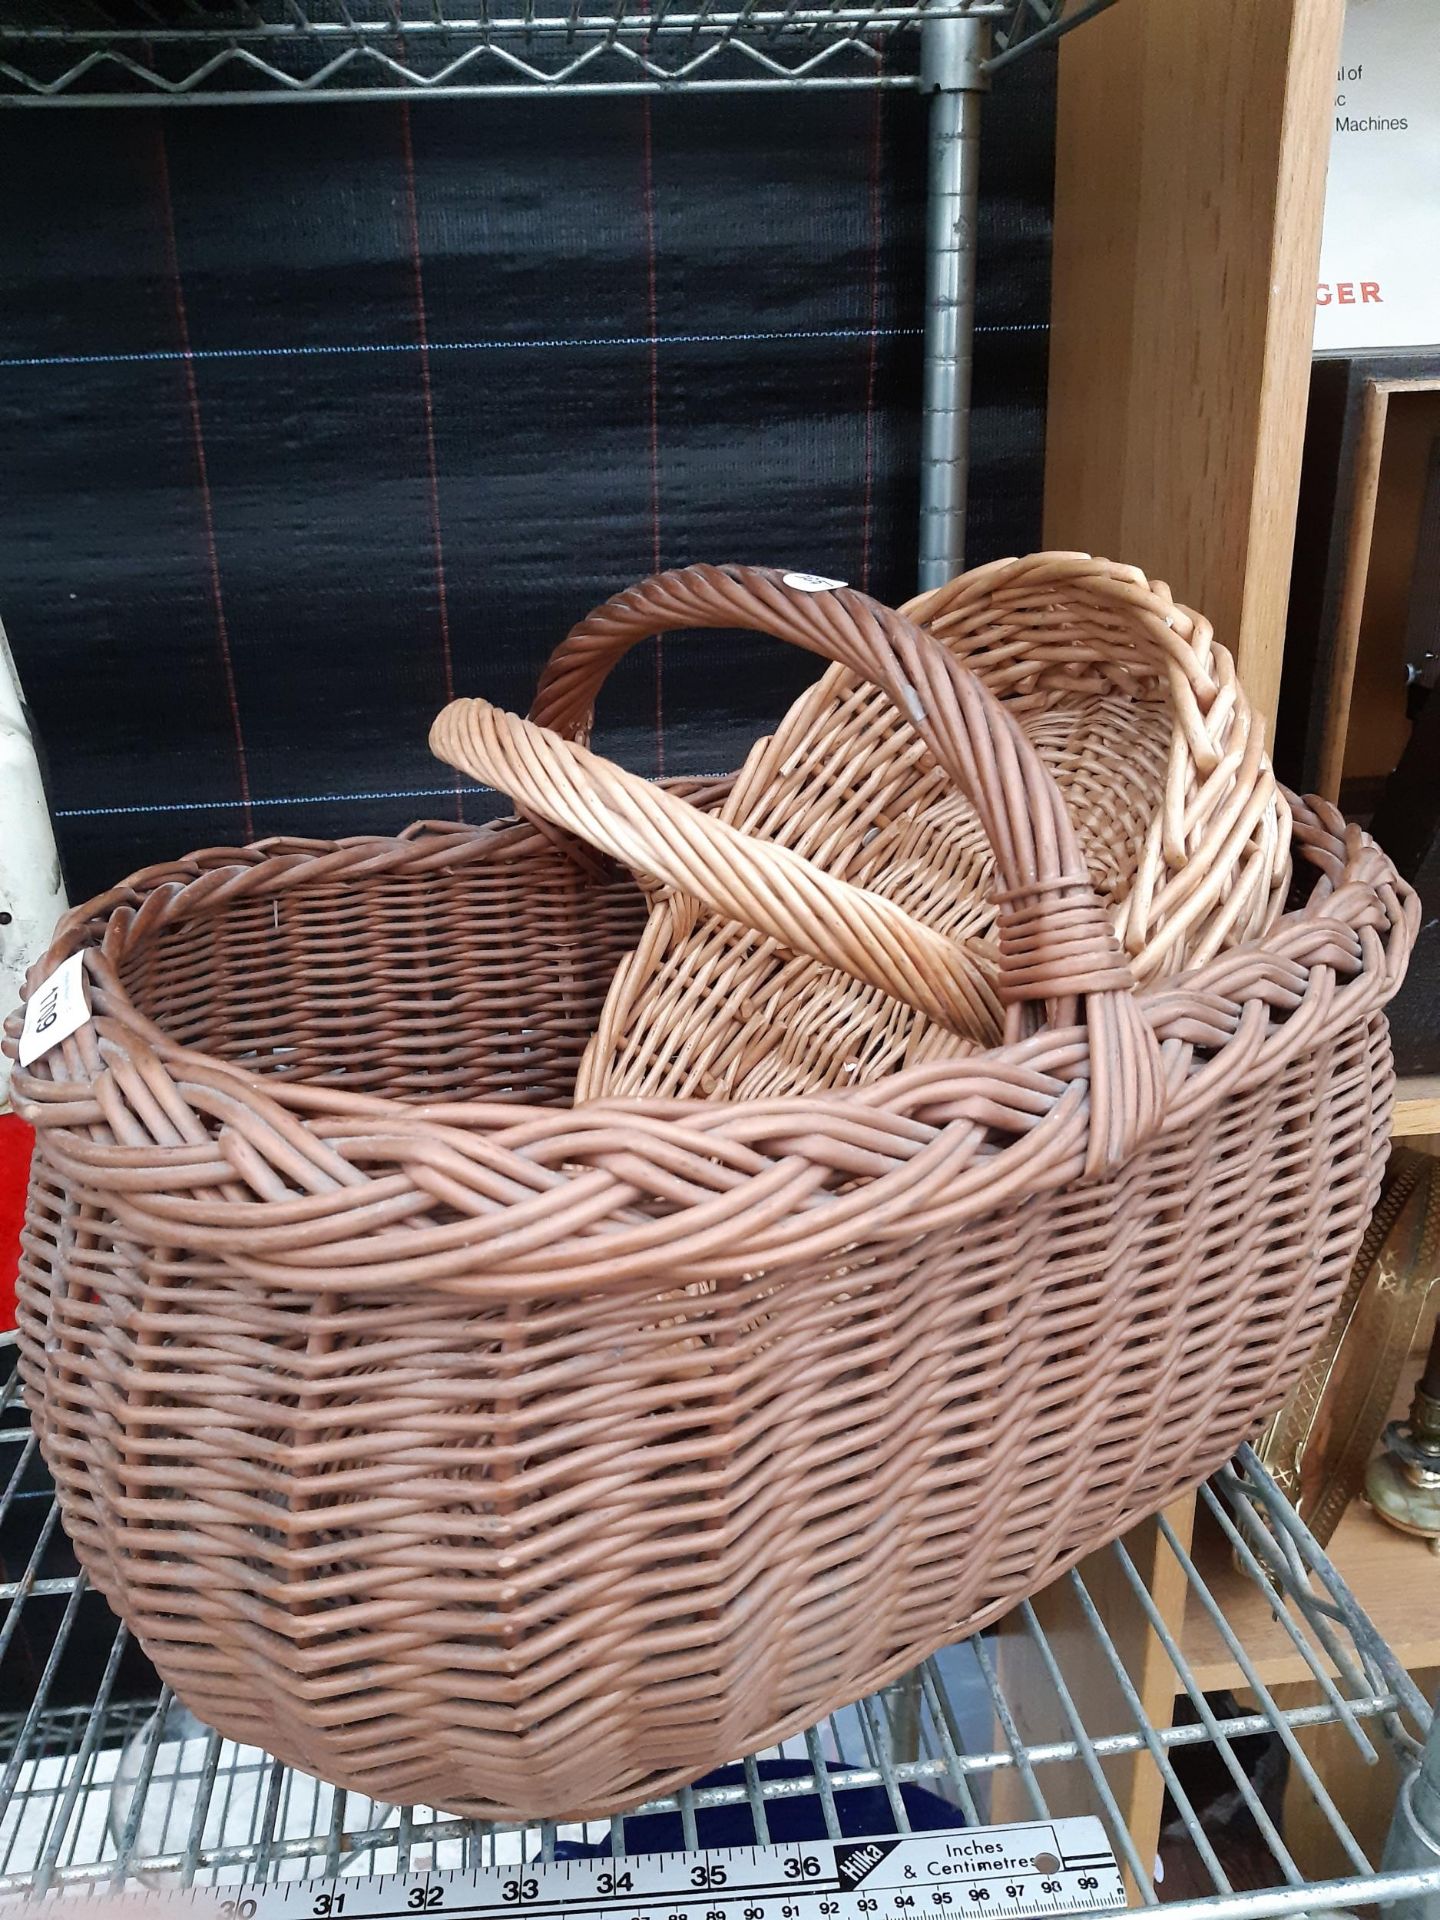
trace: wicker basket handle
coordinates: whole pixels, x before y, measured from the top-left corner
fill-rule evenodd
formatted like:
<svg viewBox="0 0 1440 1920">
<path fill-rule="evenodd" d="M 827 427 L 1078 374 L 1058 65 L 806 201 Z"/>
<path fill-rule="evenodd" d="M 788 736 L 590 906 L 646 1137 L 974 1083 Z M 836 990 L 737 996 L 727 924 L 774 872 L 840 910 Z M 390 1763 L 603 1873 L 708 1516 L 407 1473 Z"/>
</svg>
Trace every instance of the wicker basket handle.
<svg viewBox="0 0 1440 1920">
<path fill-rule="evenodd" d="M 594 692 L 615 660 L 639 640 L 660 631 L 720 626 L 765 632 L 840 663 L 884 689 L 974 806 L 996 855 L 1000 1002 L 1007 1008 L 1006 1037 L 1020 1038 L 1046 1003 L 1052 1025 L 1073 1024 L 1083 995 L 1090 1046 L 1092 1172 L 1125 1156 L 1157 1124 L 1162 1092 L 1158 1050 L 1133 998 L 1133 978 L 1091 886 L 1060 791 L 1014 720 L 970 672 L 906 617 L 851 589 L 796 589 L 770 569 L 697 566 L 654 576 L 605 603 L 578 625 L 550 660 L 528 722 L 479 700 L 456 700 L 435 721 L 430 742 L 438 757 L 509 794 L 522 811 L 548 821 L 719 912 L 877 987 L 958 1031 L 975 1034 L 983 981 L 971 956 L 880 897 L 848 884 L 785 848 L 742 832 L 574 744 L 587 729 Z"/>
</svg>

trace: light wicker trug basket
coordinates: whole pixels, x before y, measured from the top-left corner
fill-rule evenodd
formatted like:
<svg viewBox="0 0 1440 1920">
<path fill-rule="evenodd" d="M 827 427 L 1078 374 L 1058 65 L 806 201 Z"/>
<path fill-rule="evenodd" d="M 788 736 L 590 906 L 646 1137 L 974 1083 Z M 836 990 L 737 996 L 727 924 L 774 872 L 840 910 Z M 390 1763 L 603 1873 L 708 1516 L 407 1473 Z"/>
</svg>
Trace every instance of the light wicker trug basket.
<svg viewBox="0 0 1440 1920">
<path fill-rule="evenodd" d="M 691 567 L 649 579 L 597 608 L 556 650 L 538 689 L 529 729 L 480 701 L 458 701 L 432 735 L 441 756 L 664 885 L 638 948 L 618 974 L 578 1080 L 579 1095 L 670 1093 L 746 1098 L 856 1084 L 999 1038 L 996 861 L 982 815 L 897 692 L 858 668 L 853 627 L 864 601 L 830 582 L 748 568 Z M 907 611 L 1003 701 L 1064 799 L 1065 824 L 1139 985 L 1264 935 L 1280 910 L 1290 881 L 1290 819 L 1263 748 L 1263 727 L 1208 623 L 1135 568 L 1077 553 L 1045 553 L 986 565 L 911 603 Z M 637 641 L 653 632 L 709 625 L 767 632 L 837 661 L 752 751 L 712 824 L 651 789 L 568 755 L 565 742 L 587 740 L 595 698 L 610 668 Z M 956 975 L 956 1001 L 946 1010 L 917 1003 L 904 981 L 938 967 Z M 887 943 L 904 957 L 900 976 L 886 962 Z"/>
<path fill-rule="evenodd" d="M 223 1732 L 374 1797 L 488 1815 L 570 1816 L 614 1811 L 800 1728 L 985 1623 L 1214 1468 L 1279 1403 L 1326 1322 L 1379 1186 L 1393 1080 L 1383 1008 L 1403 973 L 1417 906 L 1380 850 L 1321 802 L 1286 801 L 1305 880 L 1297 904 L 1255 937 L 1137 990 L 1054 783 L 1018 725 L 957 658 L 905 620 L 853 594 L 795 620 L 899 703 L 991 836 L 1001 877 L 996 986 L 1008 1034 L 852 1085 L 771 1098 L 567 1097 L 616 964 L 646 926 L 646 903 L 628 875 L 578 863 L 553 832 L 518 823 L 328 844 L 279 841 L 154 868 L 68 917 L 34 980 L 80 950 L 92 1017 L 13 1080 L 18 1107 L 39 1129 L 19 1297 L 22 1364 L 36 1429 L 81 1561 L 183 1700 Z M 891 899 L 835 925 L 804 891 L 804 860 L 772 846 L 743 870 L 765 911 L 790 913 L 841 968 L 862 960 L 936 1024 L 966 1020 L 975 968 Z M 562 755 L 615 800 L 619 833 L 630 788 Z M 714 884 L 688 808 L 679 849 Z M 549 734 L 530 780 L 551 807 Z"/>
</svg>

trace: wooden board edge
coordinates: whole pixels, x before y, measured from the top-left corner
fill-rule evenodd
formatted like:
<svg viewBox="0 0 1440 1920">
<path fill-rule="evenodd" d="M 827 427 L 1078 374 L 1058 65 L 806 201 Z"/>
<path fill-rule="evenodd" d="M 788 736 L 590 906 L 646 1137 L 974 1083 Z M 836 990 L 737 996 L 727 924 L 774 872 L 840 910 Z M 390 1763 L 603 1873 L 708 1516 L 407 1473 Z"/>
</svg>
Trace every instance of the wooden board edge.
<svg viewBox="0 0 1440 1920">
<path fill-rule="evenodd" d="M 1397 1082 L 1392 1133 L 1398 1139 L 1421 1135 L 1440 1134 L 1440 1074 L 1401 1077 Z"/>
<path fill-rule="evenodd" d="M 1324 696 L 1317 787 L 1322 797 L 1338 800 L 1367 584 L 1389 395 L 1384 385 L 1369 380 L 1363 390 L 1350 493 L 1335 637 Z"/>
</svg>

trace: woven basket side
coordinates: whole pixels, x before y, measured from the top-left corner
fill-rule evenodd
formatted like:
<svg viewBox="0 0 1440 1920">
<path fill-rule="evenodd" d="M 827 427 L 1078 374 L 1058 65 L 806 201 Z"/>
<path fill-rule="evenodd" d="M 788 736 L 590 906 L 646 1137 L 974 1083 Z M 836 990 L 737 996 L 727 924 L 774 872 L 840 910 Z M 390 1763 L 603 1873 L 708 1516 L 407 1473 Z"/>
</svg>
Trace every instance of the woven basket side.
<svg viewBox="0 0 1440 1920">
<path fill-rule="evenodd" d="M 1141 978 L 1178 970 L 1229 946 L 1260 937 L 1282 907 L 1288 882 L 1288 811 L 1279 801 L 1265 752 L 1263 720 L 1251 710 L 1228 649 L 1216 642 L 1209 620 L 1174 601 L 1165 583 L 1148 581 L 1140 570 L 1081 555 L 1043 554 L 983 567 L 909 603 L 908 609 L 999 694 L 1030 702 L 1106 693 L 1145 699 L 1162 692 L 1171 727 L 1169 762 L 1148 829 L 1139 840 L 1136 873 L 1116 929 Z"/>
<path fill-rule="evenodd" d="M 156 927 L 128 948 L 118 974 L 135 1008 L 177 1044 L 270 1079 L 340 1087 L 408 1102 L 486 1098 L 564 1105 L 572 1096 L 578 1063 L 616 968 L 641 934 L 645 899 L 626 874 L 593 881 L 538 836 L 528 855 L 438 872 L 397 869 L 357 884 L 325 878 L 270 894 L 254 893 Z M 504 926 L 504 940 L 486 933 Z"/>
<path fill-rule="evenodd" d="M 884 1075 L 972 1049 L 951 1032 L 804 956 L 790 956 L 733 923 L 705 927 L 699 902 L 672 893 L 657 902 L 642 948 L 618 977 L 583 1075 L 586 1092 L 760 1098 L 875 1082 Z M 896 716 L 885 698 L 832 668 L 788 715 L 775 735 L 757 745 L 738 778 L 725 818 L 768 841 L 791 847 L 853 884 L 893 902 L 969 952 L 987 978 L 995 978 L 994 859 L 974 810 L 917 745 L 900 746 Z M 1166 773 L 1172 729 L 1164 705 L 1096 695 L 1075 706 L 1034 707 L 1020 718 L 1039 756 L 1064 792 L 1092 882 L 1118 928 Z M 865 769 L 861 778 L 845 779 L 849 764 Z"/>
<path fill-rule="evenodd" d="M 480 1816 L 604 1814 L 792 1732 L 991 1619 L 1216 1466 L 1281 1400 L 1332 1308 L 1379 1185 L 1394 1081 L 1383 1009 L 1404 970 L 1419 907 L 1378 848 L 1321 802 L 1293 806 L 1296 841 L 1317 877 L 1308 900 L 1258 943 L 1136 997 L 1164 1064 L 1164 1111 L 1134 1152 L 1087 1179 L 1093 1097 L 1086 1031 L 1076 1025 L 844 1093 L 763 1102 L 613 1101 L 556 1109 L 516 1096 L 514 1061 L 491 1097 L 415 1102 L 403 1010 L 383 1040 L 399 1096 L 351 1087 L 345 941 L 370 941 L 371 962 L 433 969 L 435 928 L 457 928 L 451 962 L 507 970 L 530 925 L 446 907 L 443 889 L 469 866 L 389 843 L 207 860 L 145 880 L 76 920 L 99 939 L 85 964 L 93 1018 L 14 1082 L 39 1137 L 23 1253 L 19 1324 L 26 1391 L 80 1559 L 182 1698 L 226 1733 L 354 1789 Z M 324 984 L 292 1039 L 254 1024 L 275 919 Z M 208 1056 L 166 1034 L 203 1038 L 205 983 L 217 966 L 240 1057 Z M 476 1047 L 462 984 L 423 1023 L 437 1073 L 457 1073 L 437 1024 L 448 1007 L 459 1059 Z M 435 908 L 393 915 L 393 889 L 408 860 L 425 873 Z M 505 827 L 486 846 L 539 863 L 540 836 Z M 494 882 L 511 910 L 529 890 Z M 332 890 L 349 865 L 343 920 Z"/>
<path fill-rule="evenodd" d="M 982 1207 L 965 1234 L 921 1214 L 903 1237 L 856 1233 L 846 1251 L 702 1283 L 687 1271 L 547 1298 L 535 1291 L 483 1303 L 417 1282 L 382 1295 L 349 1289 L 343 1270 L 313 1293 L 255 1284 L 239 1262 L 138 1237 L 120 1215 L 77 1212 L 46 1174 L 36 1191 L 21 1319 L 27 1387 L 81 1558 L 183 1699 L 224 1731 L 344 1785 L 484 1816 L 595 1816 L 682 1783 L 715 1762 L 786 1735 L 988 1621 L 1216 1466 L 1279 1400 L 1330 1310 L 1377 1186 L 1391 1085 L 1382 1017 L 1320 1029 L 1273 1074 L 1241 1083 L 1111 1177 Z"/>
</svg>

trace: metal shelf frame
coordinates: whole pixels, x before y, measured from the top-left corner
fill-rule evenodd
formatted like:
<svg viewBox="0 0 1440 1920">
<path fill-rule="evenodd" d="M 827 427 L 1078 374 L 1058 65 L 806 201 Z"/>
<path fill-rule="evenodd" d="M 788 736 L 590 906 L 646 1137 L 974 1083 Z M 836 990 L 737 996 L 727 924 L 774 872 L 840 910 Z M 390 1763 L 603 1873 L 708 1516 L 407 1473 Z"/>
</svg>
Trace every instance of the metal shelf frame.
<svg viewBox="0 0 1440 1920">
<path fill-rule="evenodd" d="M 0 104 L 38 106 L 201 105 L 420 97 L 466 99 L 488 96 L 790 88 L 915 87 L 914 62 L 892 51 L 922 25 L 966 20 L 990 25 L 995 40 L 983 57 L 990 70 L 1062 34 L 1114 0 L 1090 0 L 1063 17 L 1060 0 L 882 0 L 871 6 L 806 0 L 665 0 L 514 0 L 496 10 L 483 0 L 452 8 L 441 0 L 182 0 L 178 7 L 133 0 L 126 7 L 39 2 L 0 22 Z"/>
<path fill-rule="evenodd" d="M 1066 11 L 1063 0 L 885 0 L 873 6 L 805 1 L 651 0 L 520 0 L 495 13 L 485 0 L 451 11 L 448 0 L 182 0 L 169 8 L 149 0 L 23 0 L 0 25 L 0 107 L 99 108 L 533 97 L 893 88 L 918 89 L 930 98 L 927 270 L 918 568 L 922 590 L 942 584 L 963 569 L 975 291 L 981 97 L 996 69 L 1070 31 L 1114 0 L 1086 0 Z"/>
<path fill-rule="evenodd" d="M 1198 1895 L 1164 1902 L 1174 1920 L 1248 1920 L 1378 1903 L 1405 1920 L 1440 1920 L 1440 1721 L 1252 1453 L 1247 1449 L 1200 1494 L 1244 1572 L 1268 1595 L 1315 1683 L 1315 1704 L 1281 1707 L 1179 1537 L 1161 1520 L 1162 1549 L 1245 1673 L 1253 1705 L 1225 1711 L 1208 1699 L 1123 1541 L 1106 1552 L 1161 1648 L 1189 1717 L 1151 1718 L 1084 1576 L 1064 1576 L 1086 1637 L 1062 1643 L 1026 1603 L 1001 1636 L 981 1636 L 784 1745 L 784 1778 L 751 1757 L 736 1784 L 696 1786 L 638 1812 L 671 1811 L 688 1845 L 708 1807 L 742 1808 L 762 1844 L 778 1801 L 806 1798 L 837 1838 L 836 1794 L 878 1789 L 899 1832 L 908 1829 L 907 1785 L 937 1793 L 964 1823 L 987 1818 L 999 1793 L 1042 1817 L 1082 1802 L 1104 1821 L 1139 1904 L 1156 1908 L 1163 1892 L 1125 1827 L 1109 1772 L 1118 1761 L 1151 1769 L 1163 1786 Z M 902 88 L 929 95 L 930 164 L 920 545 L 921 586 L 937 585 L 963 565 L 981 100 L 995 71 L 1099 13 L 1110 1 L 990 0 L 914 0 L 902 5 L 670 1 L 509 0 L 503 13 L 471 0 L 297 0 L 19 0 L 0 24 L 0 106 L 105 109 L 677 93 Z M 0 1664 L 28 1642 L 36 1664 L 29 1702 L 0 1728 L 0 1893 L 92 1892 L 145 1884 L 239 1884 L 543 1858 L 578 1842 L 628 1851 L 632 1815 L 581 1827 L 471 1823 L 430 1807 L 393 1808 L 328 1786 L 179 1718 L 170 1697 L 127 1692 L 129 1637 L 74 1570 L 13 1372 L 0 1386 L 0 1527 L 22 1520 L 28 1555 L 0 1584 Z M 1343 1877 L 1308 1884 L 1236 1747 L 1255 1736 L 1275 1741 L 1349 1866 Z M 1309 1729 L 1336 1727 L 1395 1782 L 1396 1816 L 1383 1852 L 1367 1852 L 1305 1752 Z M 1262 1884 L 1237 1887 L 1187 1786 L 1187 1759 L 1202 1750 L 1228 1775 L 1267 1861 Z M 1022 1730 L 1033 1703 L 1018 1693 L 1006 1650 L 1018 1644 L 1043 1678 L 1062 1737 L 1028 1741 Z M 1083 1673 L 1108 1673 L 1121 1709 L 1104 1725 L 1085 1720 Z"/>
<path fill-rule="evenodd" d="M 1181 1541 L 1162 1519 L 1164 1547 L 1213 1619 L 1250 1683 L 1253 1708 L 1221 1711 L 1207 1698 L 1122 1541 L 1108 1549 L 1174 1670 L 1174 1690 L 1191 1715 L 1160 1725 L 1146 1714 L 1122 1654 L 1080 1573 L 1065 1576 L 1086 1631 L 1082 1645 L 1052 1636 L 1027 1602 L 1000 1636 L 982 1635 L 744 1767 L 735 1783 L 695 1787 L 635 1812 L 670 1811 L 685 1845 L 697 1844 L 697 1816 L 710 1807 L 745 1808 L 756 1842 L 767 1843 L 777 1802 L 803 1797 L 837 1839 L 836 1796 L 854 1788 L 878 1789 L 899 1833 L 911 1828 L 904 1788 L 912 1782 L 952 1805 L 957 1826 L 989 1818 L 999 1781 L 1026 1818 L 1088 1810 L 1103 1819 L 1138 1903 L 1160 1905 L 1153 1861 L 1140 1858 L 1122 1817 L 1106 1767 L 1130 1759 L 1159 1773 L 1174 1813 L 1169 1827 L 1205 1894 L 1165 1903 L 1172 1920 L 1249 1920 L 1361 1904 L 1387 1904 L 1405 1920 L 1433 1920 L 1440 1911 L 1440 1732 L 1422 1695 L 1253 1454 L 1246 1448 L 1200 1495 L 1246 1574 L 1266 1590 L 1316 1684 L 1315 1704 L 1281 1709 Z M 259 1883 L 542 1859 L 576 1843 L 632 1852 L 627 1816 L 575 1826 L 502 1826 L 464 1820 L 430 1807 L 396 1808 L 332 1788 L 176 1715 L 171 1697 L 123 1697 L 127 1631 L 103 1611 L 76 1633 L 88 1590 L 83 1574 L 54 1570 L 65 1541 L 13 1373 L 0 1392 L 0 1526 L 28 1501 L 29 1562 L 0 1589 L 0 1659 L 26 1633 L 42 1666 L 29 1708 L 5 1725 L 0 1750 L 0 1895 L 167 1886 Z M 1344 1878 L 1308 1884 L 1235 1748 L 1254 1736 L 1273 1736 L 1351 1865 Z M 1370 1859 L 1307 1756 L 1301 1735 L 1321 1726 L 1342 1726 L 1368 1761 L 1391 1769 L 1399 1809 L 1388 1849 Z M 1185 1785 L 1186 1755 L 1203 1748 L 1225 1768 L 1267 1855 L 1268 1883 L 1237 1888 Z M 1032 1743 L 1020 1731 L 1036 1703 L 1018 1690 L 1007 1648 L 1018 1644 L 1046 1676 L 1063 1737 Z M 1116 1682 L 1117 1718 L 1087 1725 L 1075 1700 L 1095 1662 Z M 101 1668 L 89 1705 L 66 1704 L 82 1657 Z"/>
</svg>

